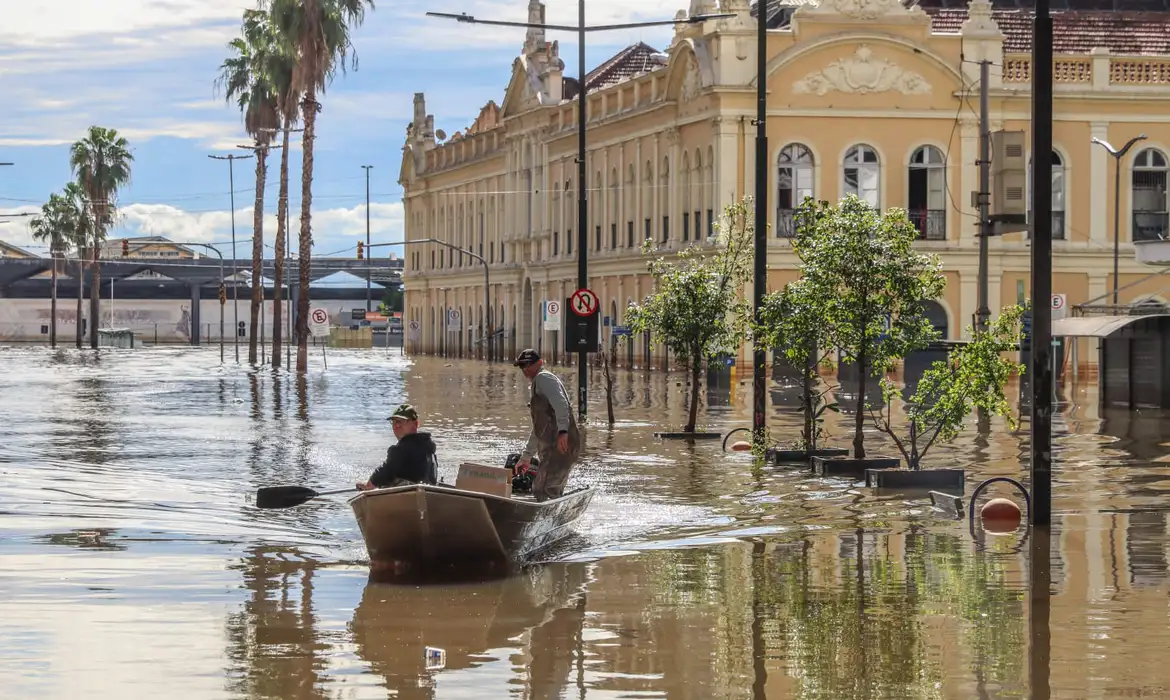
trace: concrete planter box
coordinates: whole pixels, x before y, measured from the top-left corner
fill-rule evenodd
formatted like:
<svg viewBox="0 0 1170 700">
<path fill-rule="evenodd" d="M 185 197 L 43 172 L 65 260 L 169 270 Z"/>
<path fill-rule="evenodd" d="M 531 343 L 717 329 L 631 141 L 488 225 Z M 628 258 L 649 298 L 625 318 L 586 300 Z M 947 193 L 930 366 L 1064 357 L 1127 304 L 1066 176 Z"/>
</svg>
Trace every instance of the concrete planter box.
<svg viewBox="0 0 1170 700">
<path fill-rule="evenodd" d="M 860 459 L 845 457 L 818 457 L 812 457 L 812 468 L 815 475 L 830 477 L 853 477 L 859 479 L 865 478 L 866 472 L 870 470 L 877 470 L 898 469 L 901 465 L 901 458 L 879 457 Z"/>
<path fill-rule="evenodd" d="M 849 450 L 845 448 L 822 448 L 812 452 L 805 450 L 786 450 L 773 448 L 768 451 L 771 463 L 778 465 L 789 463 L 807 463 L 812 457 L 843 457 L 848 456 Z"/>
<path fill-rule="evenodd" d="M 717 440 L 723 437 L 722 433 L 714 432 L 709 432 L 698 431 L 694 432 L 655 432 L 654 436 L 661 439 L 682 440 Z"/>
<path fill-rule="evenodd" d="M 891 489 L 915 489 L 930 490 L 941 489 L 962 492 L 965 484 L 965 471 L 961 469 L 925 469 L 915 470 L 895 469 L 877 470 L 869 469 L 865 474 L 867 487 Z"/>
</svg>

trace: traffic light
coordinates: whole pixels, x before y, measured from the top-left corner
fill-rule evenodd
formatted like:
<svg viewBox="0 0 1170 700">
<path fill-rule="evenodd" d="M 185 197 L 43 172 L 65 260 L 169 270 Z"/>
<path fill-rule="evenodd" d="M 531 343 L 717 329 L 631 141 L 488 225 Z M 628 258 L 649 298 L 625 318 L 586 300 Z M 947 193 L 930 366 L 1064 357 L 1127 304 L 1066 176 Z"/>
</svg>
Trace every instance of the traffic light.
<svg viewBox="0 0 1170 700">
<path fill-rule="evenodd" d="M 364 247 L 364 243 L 359 240 L 357 247 L 357 259 L 361 260 L 363 257 Z"/>
<path fill-rule="evenodd" d="M 218 290 L 218 295 L 219 303 L 222 305 L 226 304 L 227 297 L 226 293 L 226 289 L 225 284 L 221 283 Z"/>
<path fill-rule="evenodd" d="M 124 238 L 121 242 L 122 246 L 122 257 L 128 257 L 129 253 L 128 241 Z"/>
</svg>

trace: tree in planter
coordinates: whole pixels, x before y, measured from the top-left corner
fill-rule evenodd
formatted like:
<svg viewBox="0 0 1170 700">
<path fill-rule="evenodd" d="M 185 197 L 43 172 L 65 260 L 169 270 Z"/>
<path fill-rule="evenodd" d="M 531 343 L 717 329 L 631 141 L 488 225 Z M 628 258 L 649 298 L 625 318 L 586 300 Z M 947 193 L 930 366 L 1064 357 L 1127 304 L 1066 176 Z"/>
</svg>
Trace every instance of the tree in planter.
<svg viewBox="0 0 1170 700">
<path fill-rule="evenodd" d="M 915 251 L 913 244 L 920 234 L 901 208 L 891 208 L 882 214 L 852 194 L 836 205 L 808 200 L 799 209 L 793 248 L 801 262 L 802 280 L 807 286 L 807 297 L 816 303 L 828 346 L 839 348 L 843 359 L 859 368 L 853 446 L 855 460 L 866 458 L 863 429 L 866 413 L 866 387 L 868 374 L 885 374 L 896 359 L 925 346 L 936 337 L 936 332 L 924 315 L 924 302 L 940 297 L 946 283 L 937 257 Z"/>
<path fill-rule="evenodd" d="M 750 279 L 755 224 L 749 197 L 727 207 L 721 216 L 713 246 L 696 245 L 678 254 L 676 261 L 660 257 L 648 263 L 648 268 L 656 283 L 655 291 L 638 304 L 630 305 L 627 314 L 627 324 L 635 334 L 649 332 L 655 344 L 662 344 L 690 370 L 691 390 L 688 420 L 683 432 L 691 433 L 695 431 L 701 374 L 705 360 L 719 353 L 733 351 L 745 337 L 750 309 L 738 292 Z M 653 242 L 647 241 L 642 248 L 647 255 L 653 251 Z"/>
<path fill-rule="evenodd" d="M 815 454 L 821 439 L 825 434 L 823 428 L 824 416 L 827 411 L 839 412 L 837 402 L 828 403 L 824 397 L 835 388 L 825 384 L 819 389 L 820 376 L 817 368 L 828 362 L 833 349 L 828 342 L 822 313 L 824 305 L 815 295 L 816 290 L 802 279 L 787 285 L 781 290 L 766 295 L 761 311 L 759 321 L 753 328 L 753 333 L 767 349 L 777 350 L 793 368 L 800 368 L 802 381 L 801 400 L 804 423 L 800 438 L 790 444 L 790 449 L 806 451 L 811 456 Z"/>
<path fill-rule="evenodd" d="M 621 337 L 616 335 L 610 335 L 610 349 L 599 354 L 602 361 L 603 379 L 606 396 L 606 400 L 608 424 L 612 427 L 615 421 L 613 402 L 614 384 L 614 379 L 613 371 L 616 366 L 616 355 L 618 347 L 621 341 Z"/>
<path fill-rule="evenodd" d="M 1022 334 L 1021 319 L 1024 309 L 1019 306 L 1004 308 L 985 333 L 975 333 L 968 327 L 968 333 L 974 338 L 972 342 L 952 351 L 947 359 L 936 361 L 923 375 L 913 396 L 906 400 L 899 389 L 888 379 L 881 380 L 885 405 L 881 410 L 869 412 L 875 427 L 892 438 L 910 469 L 918 470 L 922 459 L 931 447 L 940 442 L 949 442 L 957 436 L 967 416 L 976 408 L 982 408 L 990 415 L 1003 415 L 1013 431 L 1016 425 L 1003 389 L 1012 373 L 1024 371 L 1024 366 L 1005 358 L 1003 353 L 1018 350 Z M 893 427 L 892 408 L 894 398 L 903 400 L 908 432 L 904 437 Z"/>
</svg>

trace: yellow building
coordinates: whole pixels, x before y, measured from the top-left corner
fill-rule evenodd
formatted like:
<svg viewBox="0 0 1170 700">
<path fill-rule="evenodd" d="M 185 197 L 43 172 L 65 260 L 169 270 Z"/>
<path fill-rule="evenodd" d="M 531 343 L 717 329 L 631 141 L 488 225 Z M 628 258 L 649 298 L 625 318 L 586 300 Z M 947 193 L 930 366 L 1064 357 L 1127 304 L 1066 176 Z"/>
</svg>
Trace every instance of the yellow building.
<svg viewBox="0 0 1170 700">
<path fill-rule="evenodd" d="M 773 9 L 768 37 L 769 283 L 772 290 L 799 275 L 790 245 L 793 203 L 808 195 L 833 201 L 853 192 L 880 208 L 905 207 L 922 232 L 921 249 L 941 256 L 949 284 L 931 316 L 948 338 L 961 338 L 976 309 L 978 253 L 977 221 L 971 195 L 977 188 L 979 61 L 990 60 L 991 130 L 1023 131 L 1030 138 L 1031 10 L 1002 9 L 982 0 L 958 8 L 905 6 L 897 0 L 824 0 L 818 5 Z M 747 0 L 724 0 L 719 9 L 737 17 L 677 27 L 670 45 L 662 53 L 642 43 L 624 50 L 588 74 L 589 286 L 601 297 L 603 314 L 619 324 L 626 305 L 651 291 L 640 243 L 650 237 L 667 253 L 709 238 L 712 221 L 724 206 L 754 192 L 755 20 Z M 541 301 L 564 300 L 576 286 L 576 214 L 577 80 L 565 76 L 557 45 L 530 28 L 500 106 L 489 102 L 473 125 L 446 138 L 426 112 L 424 94 L 415 95 L 415 120 L 408 129 L 400 179 L 405 190 L 406 240 L 436 238 L 473 251 L 489 262 L 494 327 L 506 331 L 506 348 L 556 345 L 555 334 L 542 330 Z M 1132 237 L 1153 238 L 1170 230 L 1166 184 L 1170 121 L 1163 107 L 1170 94 L 1170 12 L 1073 11 L 1056 14 L 1053 174 L 1054 292 L 1067 295 L 1068 304 L 1102 303 L 1113 284 L 1114 164 L 1095 137 L 1120 145 L 1139 133 L 1148 136 L 1122 160 L 1120 287 L 1139 280 L 1154 271 L 1134 260 Z M 410 344 L 415 352 L 473 351 L 484 324 L 484 277 L 480 263 L 432 243 L 407 246 L 405 274 L 407 317 L 420 325 Z M 1031 252 L 1024 232 L 991 239 L 990 298 L 993 311 L 1027 294 Z M 1158 293 L 1170 284 L 1156 277 L 1121 290 L 1121 302 L 1165 301 Z M 689 14 L 716 11 L 712 0 L 692 0 Z M 645 355 L 643 338 L 629 354 L 640 363 Z M 539 22 L 545 8 L 531 0 L 530 17 Z"/>
</svg>

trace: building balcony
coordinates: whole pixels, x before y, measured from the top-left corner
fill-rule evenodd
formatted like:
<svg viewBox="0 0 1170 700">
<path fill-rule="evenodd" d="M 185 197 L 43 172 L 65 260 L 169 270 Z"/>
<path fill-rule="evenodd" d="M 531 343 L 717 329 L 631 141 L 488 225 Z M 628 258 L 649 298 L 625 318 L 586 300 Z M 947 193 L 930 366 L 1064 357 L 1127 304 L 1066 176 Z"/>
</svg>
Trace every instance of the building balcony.
<svg viewBox="0 0 1170 700">
<path fill-rule="evenodd" d="M 946 241 L 946 220 L 947 212 L 942 210 L 916 209 L 908 211 L 908 217 L 918 230 L 920 240 L 937 241 Z"/>
<path fill-rule="evenodd" d="M 1164 240 L 1170 238 L 1170 212 L 1139 211 L 1133 213 L 1132 234 L 1134 242 L 1140 242 Z"/>
<path fill-rule="evenodd" d="M 784 209 L 782 208 L 777 210 L 776 223 L 776 238 L 787 238 L 792 239 L 795 235 L 796 229 L 795 216 L 796 210 L 792 209 Z"/>
</svg>

